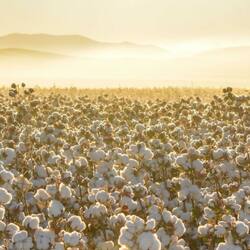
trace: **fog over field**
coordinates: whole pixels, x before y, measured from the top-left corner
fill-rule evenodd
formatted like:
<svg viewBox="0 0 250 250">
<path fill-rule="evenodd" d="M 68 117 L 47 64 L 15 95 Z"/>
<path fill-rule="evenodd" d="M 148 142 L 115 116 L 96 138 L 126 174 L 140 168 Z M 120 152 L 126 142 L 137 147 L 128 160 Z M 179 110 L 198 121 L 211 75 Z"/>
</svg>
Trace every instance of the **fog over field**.
<svg viewBox="0 0 250 250">
<path fill-rule="evenodd" d="M 243 87 L 247 87 L 250 81 L 250 46 L 234 46 L 204 49 L 197 51 L 190 50 L 184 53 L 173 47 L 168 48 L 152 45 L 144 45 L 127 42 L 114 42 L 110 43 L 97 41 L 83 36 L 75 35 L 22 34 L 15 33 L 0 37 L 0 82 L 4 84 L 14 81 L 28 81 L 30 84 L 66 86 L 91 87 L 136 87 L 142 87 L 165 86 L 173 85 L 178 86 L 197 86 L 202 84 L 204 86 L 224 86 L 229 84 L 233 86 Z"/>
</svg>

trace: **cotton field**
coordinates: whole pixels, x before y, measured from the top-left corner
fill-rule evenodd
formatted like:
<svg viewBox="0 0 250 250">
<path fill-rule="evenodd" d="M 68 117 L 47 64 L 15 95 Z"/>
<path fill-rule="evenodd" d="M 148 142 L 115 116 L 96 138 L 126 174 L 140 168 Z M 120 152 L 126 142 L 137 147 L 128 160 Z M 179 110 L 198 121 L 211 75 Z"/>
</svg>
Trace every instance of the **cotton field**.
<svg viewBox="0 0 250 250">
<path fill-rule="evenodd" d="M 189 97 L 168 101 L 163 99 L 139 100 L 111 95 L 101 95 L 91 98 L 87 95 L 70 96 L 57 93 L 42 95 L 24 85 L 13 84 L 7 93 L 2 93 L 0 97 L 0 249 L 21 250 L 37 249 L 42 250 L 78 250 L 92 249 L 103 250 L 158 250 L 162 249 L 177 250 L 250 250 L 250 136 L 250 94 L 236 95 L 230 87 L 225 89 L 208 101 L 204 101 L 201 97 Z"/>
</svg>

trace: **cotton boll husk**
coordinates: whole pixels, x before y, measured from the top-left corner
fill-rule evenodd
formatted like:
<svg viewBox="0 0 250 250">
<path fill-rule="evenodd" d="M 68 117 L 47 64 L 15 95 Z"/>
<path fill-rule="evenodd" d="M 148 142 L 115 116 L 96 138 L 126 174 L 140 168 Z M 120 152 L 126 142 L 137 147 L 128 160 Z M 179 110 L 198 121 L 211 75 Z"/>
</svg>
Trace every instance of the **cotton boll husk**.
<svg viewBox="0 0 250 250">
<path fill-rule="evenodd" d="M 0 204 L 8 204 L 10 203 L 12 199 L 12 195 L 4 188 L 1 188 L 0 186 Z"/>
</svg>

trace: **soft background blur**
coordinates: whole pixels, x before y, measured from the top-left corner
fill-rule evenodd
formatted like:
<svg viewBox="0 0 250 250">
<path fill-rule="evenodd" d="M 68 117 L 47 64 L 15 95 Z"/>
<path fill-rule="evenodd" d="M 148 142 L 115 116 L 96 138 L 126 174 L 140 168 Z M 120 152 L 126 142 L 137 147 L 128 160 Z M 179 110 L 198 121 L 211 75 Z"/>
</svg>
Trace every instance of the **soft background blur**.
<svg viewBox="0 0 250 250">
<path fill-rule="evenodd" d="M 0 83 L 7 84 L 13 81 L 26 81 L 44 86 L 55 85 L 87 87 L 123 87 L 178 86 L 223 86 L 228 85 L 246 87 L 250 87 L 250 0 L 191 0 L 187 1 L 169 0 L 62 0 L 44 0 L 40 1 L 28 0 L 0 0 Z"/>
</svg>

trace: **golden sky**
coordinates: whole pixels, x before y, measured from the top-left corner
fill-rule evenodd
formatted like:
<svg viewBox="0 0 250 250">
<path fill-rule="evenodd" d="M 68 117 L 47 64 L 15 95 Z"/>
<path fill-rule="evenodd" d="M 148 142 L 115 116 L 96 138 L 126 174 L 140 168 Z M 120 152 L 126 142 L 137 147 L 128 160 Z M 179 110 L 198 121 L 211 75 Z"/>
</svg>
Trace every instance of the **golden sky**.
<svg viewBox="0 0 250 250">
<path fill-rule="evenodd" d="M 103 41 L 128 41 L 140 43 L 148 43 L 166 46 L 170 44 L 214 44 L 223 46 L 223 44 L 238 45 L 250 43 L 250 0 L 0 0 L 0 35 L 16 32 L 29 33 L 72 34 L 79 34 Z"/>
</svg>

